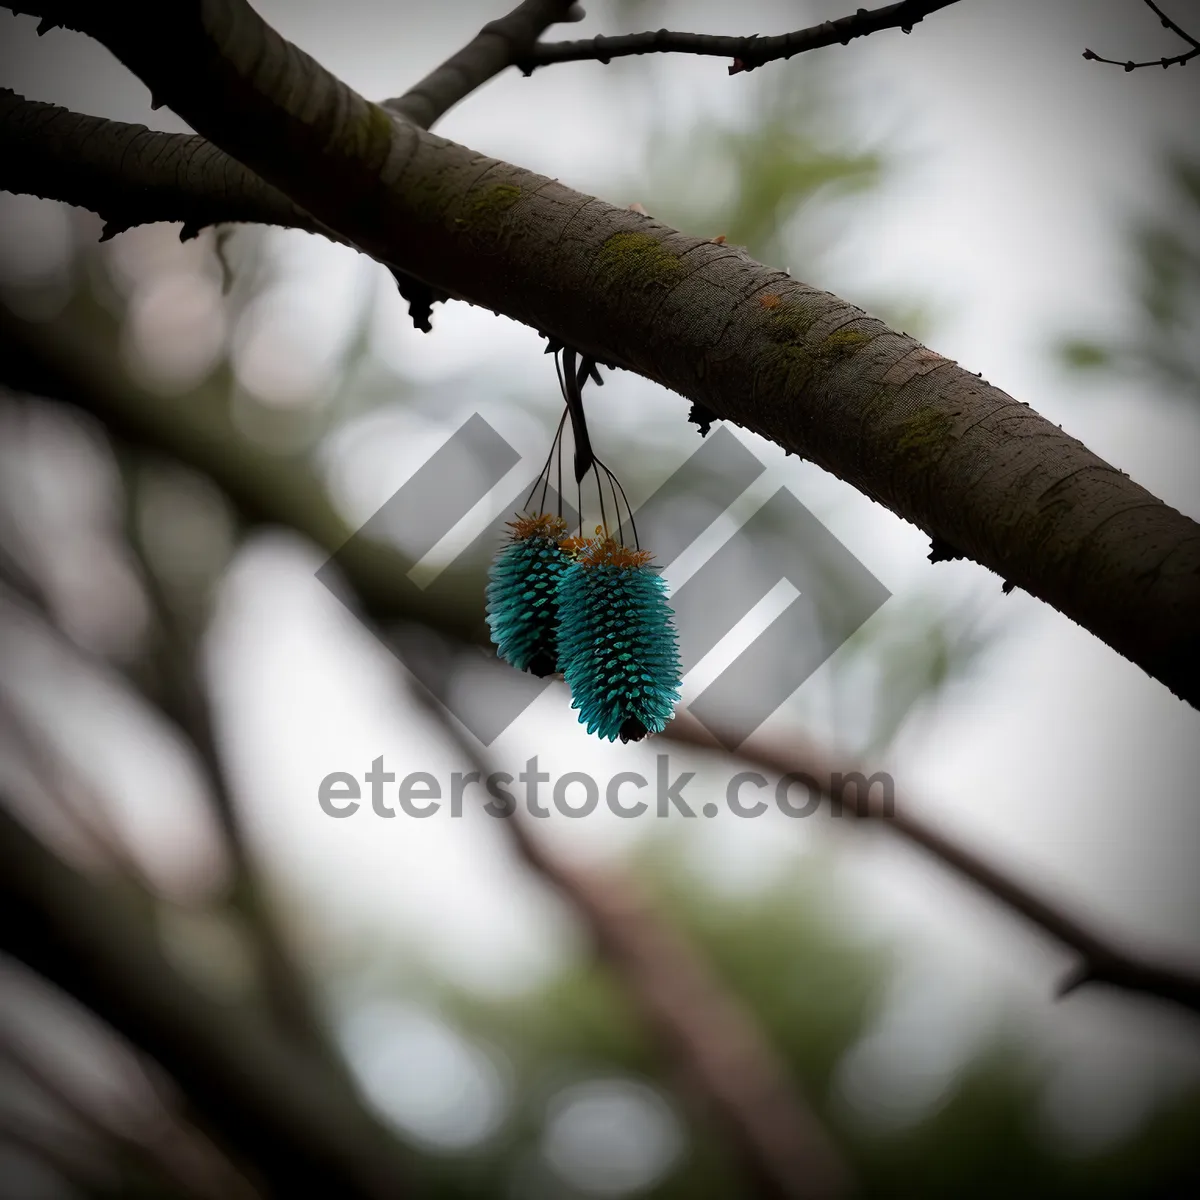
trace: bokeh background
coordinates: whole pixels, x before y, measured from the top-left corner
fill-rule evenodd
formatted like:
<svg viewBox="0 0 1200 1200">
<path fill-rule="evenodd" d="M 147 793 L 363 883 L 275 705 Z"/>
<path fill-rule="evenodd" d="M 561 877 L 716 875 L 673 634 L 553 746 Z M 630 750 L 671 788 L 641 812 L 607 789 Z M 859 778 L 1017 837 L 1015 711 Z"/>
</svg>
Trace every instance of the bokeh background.
<svg viewBox="0 0 1200 1200">
<path fill-rule="evenodd" d="M 716 1129 L 697 1115 L 575 914 L 487 816 L 330 820 L 316 802 L 330 771 L 451 774 L 472 764 L 391 654 L 315 576 L 329 553 L 291 529 L 252 524 L 212 477 L 112 434 L 68 405 L 0 392 L 2 779 L 22 818 L 80 871 L 143 895 L 164 954 L 193 985 L 222 1006 L 262 1004 L 257 920 L 276 925 L 366 1103 L 409 1149 L 414 1186 L 467 1197 L 750 1195 Z M 965 0 L 920 24 L 730 78 L 719 59 L 650 56 L 501 75 L 444 117 L 439 133 L 705 236 L 720 235 L 899 326 L 1038 409 L 1166 501 L 1200 520 L 1200 67 L 1124 72 L 1081 57 L 1153 58 L 1182 48 L 1137 0 Z M 531 831 L 561 861 L 635 878 L 705 957 L 839 1142 L 866 1195 L 1184 1196 L 1200 1182 L 1200 1025 L 1159 1001 L 1097 988 L 1054 999 L 1073 959 L 1012 914 L 882 828 L 821 814 L 805 820 L 549 818 Z M 910 808 L 1124 941 L 1160 955 L 1200 961 L 1200 717 L 1083 630 L 971 562 L 928 564 L 928 538 L 838 481 L 743 431 L 734 431 L 768 467 L 742 511 L 786 485 L 894 595 L 755 735 L 776 747 L 799 734 L 891 773 Z M 562 406 L 535 331 L 461 303 L 437 306 L 432 335 L 415 331 L 387 270 L 350 250 L 302 233 L 224 226 L 181 244 L 177 225 L 136 228 L 100 245 L 98 218 L 53 202 L 0 194 L 0 297 L 13 322 L 73 351 L 86 341 L 102 389 L 156 403 L 268 487 L 300 470 L 313 493 L 295 498 L 357 528 L 473 413 L 483 414 L 531 463 L 543 456 Z M 189 1193 L 176 1176 L 114 1150 L 113 1132 L 142 1143 L 166 1123 L 187 1143 L 188 1115 L 151 1087 L 137 1050 L 9 960 L 4 965 L 0 1186 L 8 1197 Z M 496 2 L 258 0 L 264 17 L 366 96 L 396 95 L 501 11 Z M 186 128 L 97 44 L 0 13 L 0 84 L 31 98 L 174 132 Z M 700 444 L 681 398 L 616 371 L 590 399 L 594 440 L 637 503 Z M 550 37 L 653 28 L 772 34 L 843 14 L 838 3 L 625 3 L 600 3 Z M 537 753 L 544 771 L 653 774 L 658 744 L 613 747 L 590 740 L 553 687 L 487 751 L 505 770 Z M 181 661 L 205 694 L 212 744 L 183 733 L 163 698 Z M 672 769 L 697 772 L 689 797 L 720 796 L 737 760 L 672 745 Z M 429 579 L 492 517 L 513 473 L 420 564 Z M 761 611 L 685 682 L 693 695 L 776 615 Z M 689 564 L 694 571 L 733 531 L 716 525 Z M 203 1186 L 234 1187 L 210 1146 Z"/>
</svg>

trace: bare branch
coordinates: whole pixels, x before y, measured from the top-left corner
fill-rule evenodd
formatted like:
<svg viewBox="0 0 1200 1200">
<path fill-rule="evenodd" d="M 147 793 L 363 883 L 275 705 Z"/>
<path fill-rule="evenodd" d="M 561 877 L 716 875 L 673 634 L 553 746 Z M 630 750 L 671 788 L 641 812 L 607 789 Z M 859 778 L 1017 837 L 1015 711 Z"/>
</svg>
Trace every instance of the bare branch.
<svg viewBox="0 0 1200 1200">
<path fill-rule="evenodd" d="M 27 100 L 9 89 L 0 89 L 0 189 L 58 200 L 94 211 L 105 220 L 102 241 L 138 224 L 162 221 L 183 223 L 182 238 L 194 237 L 204 226 L 225 222 L 254 222 L 327 233 L 327 229 L 281 193 L 200 136 L 153 132 L 142 126 L 78 114 L 56 105 Z"/>
<path fill-rule="evenodd" d="M 1185 31 L 1174 21 L 1166 15 L 1154 0 L 1143 0 L 1146 4 L 1159 18 L 1164 28 L 1168 29 L 1187 42 L 1193 47 L 1200 51 L 1200 41 L 1193 37 Z"/>
<path fill-rule="evenodd" d="M 517 64 L 527 76 L 537 68 L 555 63 L 594 60 L 606 64 L 613 58 L 650 53 L 682 53 L 730 58 L 729 75 L 752 70 L 770 61 L 784 60 L 808 51 L 850 41 L 885 29 L 900 28 L 906 34 L 926 16 L 953 3 L 957 0 L 901 0 L 874 10 L 859 8 L 855 13 L 790 33 L 765 37 L 742 37 L 696 34 L 661 30 L 636 34 L 597 37 L 575 41 L 537 44 L 517 59 Z"/>
<path fill-rule="evenodd" d="M 836 760 L 812 744 L 797 739 L 786 744 L 743 744 L 737 756 L 780 777 L 791 774 L 801 776 L 809 789 L 818 789 L 826 800 L 855 817 L 876 822 L 920 848 L 1083 959 L 1060 990 L 1060 995 L 1092 981 L 1157 997 L 1200 1013 L 1200 973 L 1184 967 L 1157 962 L 1117 943 L 1064 910 L 1062 906 L 916 815 L 908 804 L 894 797 L 885 808 L 865 784 L 876 775 L 859 764 Z M 681 715 L 662 736 L 676 742 L 715 749 L 721 744 L 694 719 Z M 852 800 L 836 781 L 856 780 Z"/>
<path fill-rule="evenodd" d="M 508 14 L 485 25 L 473 40 L 399 97 L 383 101 L 382 106 L 405 117 L 423 128 L 428 128 L 454 105 L 523 56 L 551 23 L 581 19 L 584 13 L 570 0 L 525 0 Z"/>
<path fill-rule="evenodd" d="M 244 222 L 304 230 L 359 249 L 201 136 L 152 132 L 145 127 L 76 113 L 58 106 L 28 100 L 7 89 L 0 89 L 0 190 L 61 201 L 95 212 L 105 220 L 101 242 L 140 224 L 182 221 L 181 240 L 188 240 L 210 225 Z M 429 332 L 431 304 L 450 295 L 429 287 L 387 262 L 418 329 Z"/>
<path fill-rule="evenodd" d="M 1082 55 L 1086 60 L 1121 66 L 1127 73 L 1140 68 L 1158 66 L 1164 69 L 1176 65 L 1184 65 L 1190 60 L 1200 55 L 1200 41 L 1188 33 L 1174 21 L 1166 15 L 1154 0 L 1144 0 L 1145 4 L 1158 16 L 1163 27 L 1171 31 L 1191 46 L 1190 50 L 1171 57 L 1163 57 L 1159 59 L 1136 62 L 1129 60 L 1121 61 L 1103 57 L 1086 48 Z"/>
</svg>

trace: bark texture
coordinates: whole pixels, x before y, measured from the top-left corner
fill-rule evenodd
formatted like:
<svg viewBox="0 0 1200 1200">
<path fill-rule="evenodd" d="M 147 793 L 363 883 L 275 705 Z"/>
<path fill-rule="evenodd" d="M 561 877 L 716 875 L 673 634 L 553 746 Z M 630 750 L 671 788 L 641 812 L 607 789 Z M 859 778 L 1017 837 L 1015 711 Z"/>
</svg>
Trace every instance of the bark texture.
<svg viewBox="0 0 1200 1200">
<path fill-rule="evenodd" d="M 318 223 L 284 195 L 200 136 L 152 132 L 145 127 L 76 113 L 52 104 L 27 100 L 10 90 L 0 88 L 0 186 L 5 190 L 59 200 L 92 210 L 105 219 L 104 240 L 138 224 L 162 221 L 183 223 L 185 238 L 207 225 L 223 222 L 267 223 L 323 232 Z"/>
<path fill-rule="evenodd" d="M 978 561 L 1071 617 L 1193 704 L 1200 704 L 1200 525 L 1164 504 L 1023 403 L 842 300 L 754 261 L 735 247 L 710 243 L 426 132 L 359 96 L 263 23 L 244 0 L 182 0 L 167 6 L 142 0 L 113 0 L 107 5 L 9 5 L 81 28 L 100 39 L 196 130 L 354 244 L 435 287 L 508 315 L 604 361 L 633 370 L 819 464 L 929 533 L 940 548 Z"/>
</svg>

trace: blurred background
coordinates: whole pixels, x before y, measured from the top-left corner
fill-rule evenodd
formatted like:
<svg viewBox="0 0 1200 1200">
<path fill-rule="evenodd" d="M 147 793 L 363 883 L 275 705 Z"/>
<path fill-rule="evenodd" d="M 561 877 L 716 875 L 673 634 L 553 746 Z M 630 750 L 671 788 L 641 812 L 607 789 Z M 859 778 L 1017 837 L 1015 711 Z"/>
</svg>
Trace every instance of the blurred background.
<svg viewBox="0 0 1200 1200">
<path fill-rule="evenodd" d="M 326 1070 L 329 1096 L 395 1138 L 405 1177 L 392 1194 L 529 1197 L 773 1195 L 748 1169 L 744 1135 L 646 1006 L 647 978 L 676 960 L 650 949 L 642 981 L 604 909 L 629 901 L 701 975 L 726 1014 L 781 1096 L 821 1128 L 861 1195 L 1186 1196 L 1200 1184 L 1200 1023 L 1148 996 L 1092 987 L 1055 999 L 1074 956 L 878 822 L 734 816 L 526 821 L 518 833 L 467 805 L 462 819 L 324 815 L 317 788 L 330 772 L 427 772 L 440 781 L 477 766 L 458 733 L 358 615 L 352 580 L 336 595 L 315 573 L 471 414 L 480 414 L 525 457 L 420 563 L 423 583 L 456 558 L 546 451 L 562 407 L 551 364 L 535 331 L 461 303 L 436 306 L 431 335 L 415 331 L 391 276 L 379 263 L 305 233 L 229 225 L 181 243 L 178 225 L 137 227 L 101 244 L 95 215 L 52 202 L 0 193 L 0 293 L 9 345 L 34 345 L 87 388 L 0 391 L 0 785 L 12 812 L 139 931 L 155 969 L 234 1029 L 245 1015 Z M 1183 48 L 1137 0 L 966 0 L 920 24 L 729 78 L 724 60 L 654 55 L 504 74 L 447 114 L 438 133 L 697 234 L 727 239 L 905 330 L 1034 407 L 1173 506 L 1200 520 L 1200 67 L 1125 72 L 1081 57 L 1154 58 Z M 1128 946 L 1187 962 L 1200 962 L 1200 717 L 1085 631 L 971 562 L 928 564 L 928 537 L 816 468 L 733 429 L 767 469 L 740 501 L 744 515 L 786 486 L 893 594 L 736 755 L 669 742 L 609 746 L 586 736 L 556 684 L 485 751 L 496 769 L 653 774 L 665 752 L 697 809 L 761 748 L 808 742 L 890 773 L 907 808 Z M 271 1194 L 253 1150 L 229 1145 L 155 1050 L 7 957 L 0 969 L 0 1190 L 12 1197 Z M 265 19 L 368 97 L 397 95 L 501 12 L 504 3 L 257 0 Z M 186 129 L 95 43 L 0 12 L 0 84 L 31 98 L 172 132 Z M 593 439 L 637 504 L 701 444 L 685 401 L 638 377 L 615 371 L 589 397 Z M 659 28 L 768 35 L 845 14 L 840 4 L 600 2 L 549 38 Z M 776 615 L 757 612 L 685 681 L 685 704 Z M 411 626 L 403 636 L 439 649 L 447 687 L 474 687 L 479 659 Z M 455 601 L 481 618 L 485 563 L 455 562 Z M 718 521 L 669 584 L 681 585 L 733 532 Z M 413 551 L 397 536 L 379 561 L 411 565 Z"/>
</svg>

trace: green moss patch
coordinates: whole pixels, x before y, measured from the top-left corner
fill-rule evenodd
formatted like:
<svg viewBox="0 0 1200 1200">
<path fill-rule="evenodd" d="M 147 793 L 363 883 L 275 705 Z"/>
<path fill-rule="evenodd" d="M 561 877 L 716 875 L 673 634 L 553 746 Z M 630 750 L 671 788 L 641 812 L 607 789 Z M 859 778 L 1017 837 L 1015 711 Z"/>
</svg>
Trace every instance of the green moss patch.
<svg viewBox="0 0 1200 1200">
<path fill-rule="evenodd" d="M 650 233 L 622 232 L 610 236 L 604 243 L 597 257 L 596 282 L 604 288 L 641 289 L 672 286 L 683 277 L 683 267 L 678 258 L 664 247 Z"/>
<path fill-rule="evenodd" d="M 953 419 L 945 413 L 928 406 L 920 408 L 900 423 L 897 433 L 896 449 L 908 458 L 922 463 L 937 461 L 953 441 Z"/>
</svg>

